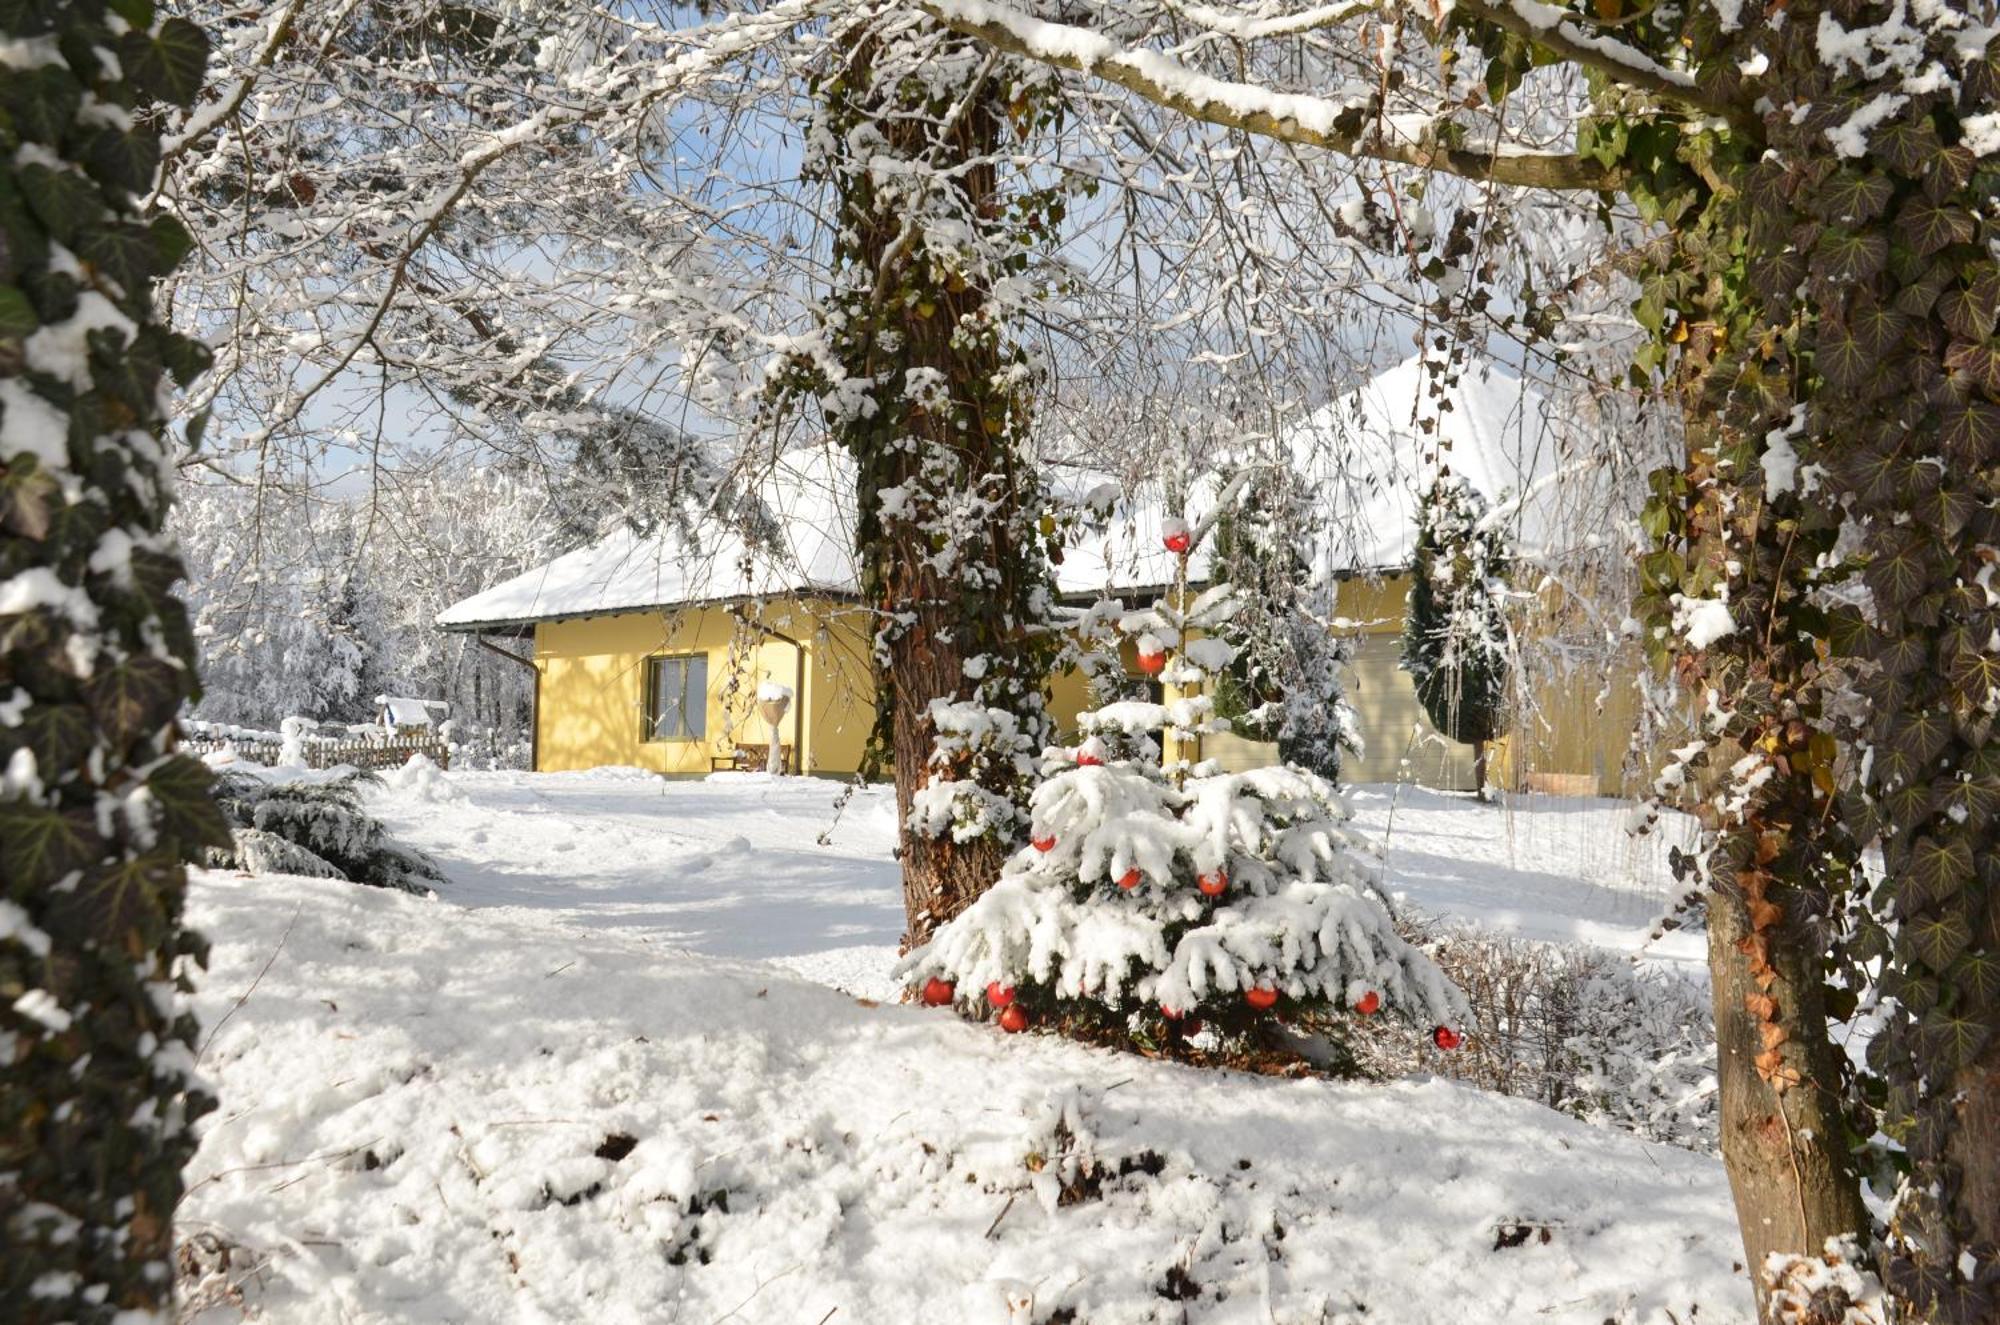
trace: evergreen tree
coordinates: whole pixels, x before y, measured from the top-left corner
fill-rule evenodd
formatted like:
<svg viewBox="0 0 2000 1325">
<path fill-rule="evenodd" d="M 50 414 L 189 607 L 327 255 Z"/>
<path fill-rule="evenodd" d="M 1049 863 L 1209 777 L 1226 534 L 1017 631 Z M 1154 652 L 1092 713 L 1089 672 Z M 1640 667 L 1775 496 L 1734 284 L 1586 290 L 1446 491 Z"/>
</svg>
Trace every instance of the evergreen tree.
<svg viewBox="0 0 2000 1325">
<path fill-rule="evenodd" d="M 206 351 L 163 327 L 153 305 L 153 283 L 187 251 L 189 236 L 177 223 L 140 212 L 157 173 L 159 104 L 191 105 L 204 80 L 208 44 L 195 24 L 157 17 L 147 0 L 11 0 L 0 8 L 7 69 L 0 100 L 0 536 L 0 966 L 0 1246 L 0 1318 L 13 1323 L 165 1320 L 171 1299 L 171 1223 L 196 1120 L 211 1104 L 191 1083 L 195 1021 L 175 1004 L 183 963 L 203 957 L 203 943 L 181 925 L 186 860 L 229 839 L 200 762 L 174 754 L 176 711 L 195 686 L 192 633 L 173 586 L 183 571 L 163 531 L 173 478 L 160 420 L 167 374 L 184 385 L 207 367 Z"/>
<path fill-rule="evenodd" d="M 1245 733 L 1277 741 L 1281 759 L 1337 783 L 1344 758 L 1361 753 L 1362 742 L 1346 692 L 1344 673 L 1351 660 L 1351 645 L 1332 631 L 1335 585 L 1315 582 L 1307 552 L 1314 520 L 1321 518 L 1310 493 L 1289 466 L 1261 468 L 1248 483 L 1239 504 L 1217 519 L 1214 574 L 1235 586 L 1240 606 L 1232 625 L 1241 647 L 1238 659 L 1215 680 L 1216 712 Z"/>
<path fill-rule="evenodd" d="M 1177 595 L 1118 621 L 1143 655 L 1168 654 L 1159 673 L 1183 692 L 1169 704 L 1124 700 L 1082 715 L 1080 747 L 1049 752 L 1032 796 L 1030 844 L 1008 858 L 998 882 L 907 959 L 902 970 L 928 1004 L 984 1000 L 1009 1032 L 1042 1022 L 1083 1038 L 1180 1054 L 1205 1026 L 1234 1061 L 1291 1062 L 1299 1055 L 1336 1068 L 1348 1057 L 1322 1035 L 1343 1010 L 1365 1018 L 1383 1010 L 1428 1029 L 1439 1048 L 1454 1048 L 1470 1015 L 1465 1000 L 1431 961 L 1399 936 L 1375 885 L 1376 869 L 1344 826 L 1349 812 L 1328 783 L 1304 768 L 1279 766 L 1232 774 L 1182 762 L 1163 767 L 1157 733 L 1183 750 L 1203 734 L 1227 728 L 1199 687 L 1235 662 L 1235 648 L 1219 636 L 1241 602 L 1232 585 L 1212 585 L 1190 600 L 1183 577 Z M 1183 566 L 1194 537 L 1176 521 L 1167 535 Z"/>
<path fill-rule="evenodd" d="M 1475 746 L 1475 782 L 1480 797 L 1487 795 L 1487 745 L 1504 730 L 1508 668 L 1508 630 L 1503 604 L 1506 557 L 1501 533 L 1483 524 L 1484 502 L 1464 481 L 1445 473 L 1434 482 L 1422 502 L 1406 617 L 1402 663 L 1432 724 L 1449 739 Z"/>
</svg>

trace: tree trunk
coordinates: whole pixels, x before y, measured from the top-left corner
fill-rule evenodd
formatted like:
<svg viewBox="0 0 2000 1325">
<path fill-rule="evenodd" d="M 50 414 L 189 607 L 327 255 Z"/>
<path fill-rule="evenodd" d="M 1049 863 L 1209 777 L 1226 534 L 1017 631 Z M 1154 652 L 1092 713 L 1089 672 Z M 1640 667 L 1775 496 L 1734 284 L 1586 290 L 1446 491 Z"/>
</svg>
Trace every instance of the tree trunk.
<svg viewBox="0 0 2000 1325">
<path fill-rule="evenodd" d="M 1026 356 L 1008 340 L 990 294 L 996 279 L 1022 269 L 1021 231 L 1039 195 L 1003 189 L 998 169 L 1014 126 L 1035 123 L 1033 94 L 1019 91 L 973 43 L 926 24 L 900 24 L 885 38 L 860 25 L 843 35 L 844 64 L 821 85 L 826 142 L 865 145 L 858 159 L 841 152 L 819 167 L 834 184 L 838 225 L 827 327 L 842 377 L 817 383 L 833 434 L 856 461 L 861 592 L 876 614 L 877 718 L 873 757 L 893 759 L 909 946 L 917 946 L 985 890 L 1024 835 L 1026 794 L 1035 756 L 1049 737 L 1044 700 L 1049 662 L 1050 539 L 1040 524 L 1046 494 L 1020 453 L 1028 415 Z M 940 730 L 934 701 L 970 721 Z"/>
<path fill-rule="evenodd" d="M 1837 1094 L 1819 1085 L 1838 1081 L 1837 1051 L 1824 1032 L 1825 1014 L 1818 972 L 1806 970 L 1805 943 L 1788 940 L 1771 944 L 1771 981 L 1764 985 L 1755 972 L 1748 910 L 1740 887 L 1709 894 L 1708 934 L 1722 1120 L 1722 1146 L 1750 1273 L 1762 1317 L 1766 1293 L 1762 1270 L 1770 1254 L 1816 1255 L 1828 1238 L 1866 1230 L 1867 1216 L 1840 1140 L 1844 1133 Z M 1758 1070 L 1758 1058 L 1767 1051 L 1765 1022 L 1751 1009 L 1767 999 L 1778 1005 L 1774 1023 L 1788 1035 L 1781 1047 L 1785 1065 L 1800 1081 L 1781 1091 Z"/>
<path fill-rule="evenodd" d="M 172 1221 L 199 1117 L 213 1105 L 192 1077 L 198 1027 L 179 997 L 207 948 L 184 924 L 185 862 L 230 840 L 200 761 L 177 752 L 176 712 L 194 693 L 194 638 L 174 586 L 184 572 L 164 532 L 173 482 L 173 449 L 162 435 L 167 367 L 185 384 L 207 365 L 207 351 L 167 330 L 153 304 L 155 282 L 173 266 L 173 243 L 132 243 L 150 234 L 137 203 L 153 185 L 161 100 L 191 108 L 205 75 L 207 41 L 191 22 L 140 18 L 148 6 L 10 5 L 0 11 L 0 43 L 30 52 L 10 94 L 0 270 L 11 299 L 5 362 L 7 448 L 0 450 L 0 563 L 11 584 L 42 585 L 0 608 L 0 690 L 10 704 L 0 747 L 0 910 L 0 1173 L 0 1319 L 15 1325 L 167 1319 L 173 1311 Z M 22 340 L 55 356 L 25 372 Z"/>
</svg>

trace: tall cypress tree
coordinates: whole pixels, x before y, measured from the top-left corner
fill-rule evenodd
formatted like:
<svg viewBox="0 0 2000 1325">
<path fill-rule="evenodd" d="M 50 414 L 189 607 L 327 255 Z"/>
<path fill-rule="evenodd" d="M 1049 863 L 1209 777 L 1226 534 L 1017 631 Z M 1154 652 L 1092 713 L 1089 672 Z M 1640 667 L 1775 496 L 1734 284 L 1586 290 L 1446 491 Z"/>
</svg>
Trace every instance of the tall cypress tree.
<svg viewBox="0 0 2000 1325">
<path fill-rule="evenodd" d="M 1402 663 L 1428 716 L 1441 735 L 1475 747 L 1475 782 L 1480 796 L 1486 793 L 1487 745 L 1503 731 L 1508 678 L 1506 622 L 1494 588 L 1504 575 L 1504 549 L 1497 531 L 1481 527 L 1482 504 L 1477 495 L 1457 477 L 1443 473 L 1428 490 L 1421 509 L 1405 626 Z"/>
<path fill-rule="evenodd" d="M 189 624 L 172 588 L 183 570 L 163 532 L 171 488 L 169 452 L 162 440 L 163 376 L 185 383 L 207 367 L 206 351 L 162 326 L 152 304 L 153 285 L 190 247 L 178 223 L 140 214 L 159 167 L 154 113 L 164 104 L 191 106 L 203 79 L 208 44 L 193 23 L 156 17 L 149 0 L 0 0 L 8 70 L 0 85 L 0 850 L 0 1272 L 0 1320 L 101 1322 L 162 1318 L 171 1298 L 171 1218 L 193 1142 L 189 1124 L 211 1104 L 192 1084 L 194 1019 L 174 1005 L 182 967 L 205 950 L 181 924 L 186 861 L 204 845 L 228 840 L 200 762 L 174 754 L 176 712 L 195 687 Z"/>
</svg>

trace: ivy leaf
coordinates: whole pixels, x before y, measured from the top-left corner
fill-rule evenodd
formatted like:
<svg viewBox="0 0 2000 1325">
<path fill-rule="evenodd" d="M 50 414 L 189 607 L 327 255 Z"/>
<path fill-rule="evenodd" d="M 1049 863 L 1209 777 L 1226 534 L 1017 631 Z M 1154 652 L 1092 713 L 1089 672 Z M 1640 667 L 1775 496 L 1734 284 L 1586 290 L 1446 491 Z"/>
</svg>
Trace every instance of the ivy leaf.
<svg viewBox="0 0 2000 1325">
<path fill-rule="evenodd" d="M 1876 358 L 1847 327 L 1834 326 L 1828 328 L 1821 338 L 1817 351 L 1818 366 L 1827 386 L 1838 392 L 1851 392 L 1861 385 L 1873 368 Z"/>
<path fill-rule="evenodd" d="M 125 32 L 119 43 L 119 52 L 127 77 L 145 94 L 184 108 L 191 107 L 203 84 L 209 52 L 208 39 L 197 25 L 177 16 L 161 24 L 157 34 L 139 30 Z"/>
<path fill-rule="evenodd" d="M 1918 840 L 1911 853 L 1907 868 L 1907 879 L 1929 900 L 1944 900 L 1956 895 L 1960 888 L 1973 877 L 1974 865 L 1970 848 L 1960 835 L 1941 839 L 1927 836 Z"/>
<path fill-rule="evenodd" d="M 2000 779 L 1974 776 L 1961 778 L 1949 784 L 1940 795 L 1941 803 L 1946 812 L 1961 815 L 1966 826 L 1976 831 L 1984 828 L 2000 811 Z"/>
<path fill-rule="evenodd" d="M 13 338 L 24 338 L 39 328 L 40 320 L 32 304 L 19 288 L 10 285 L 0 287 L 0 337 Z"/>
<path fill-rule="evenodd" d="M 155 271 L 168 272 L 176 268 L 193 248 L 195 242 L 186 227 L 173 217 L 162 214 L 154 217 L 149 224 L 155 248 Z"/>
<path fill-rule="evenodd" d="M 1947 538 L 1955 538 L 1977 511 L 1977 503 L 1973 496 L 1961 489 L 1937 484 L 1913 505 L 1913 514 L 1931 528 Z M 1935 475 L 1935 470 L 1930 466 L 1924 467 Z"/>
<path fill-rule="evenodd" d="M 129 132 L 116 128 L 104 128 L 94 135 L 85 149 L 84 163 L 98 181 L 132 196 L 144 194 L 152 185 L 159 165 L 160 151 L 157 139 L 150 134 Z"/>
<path fill-rule="evenodd" d="M 1942 149 L 1941 140 L 1927 118 L 1909 115 L 1906 110 L 1904 117 L 1890 121 L 1876 129 L 1870 138 L 1876 155 L 1902 174 L 1914 176 Z"/>
<path fill-rule="evenodd" d="M 2000 407 L 1976 400 L 1964 404 L 1947 407 L 1941 415 L 1941 433 L 1943 444 L 1953 460 L 1969 469 L 1982 468 L 2000 449 Z"/>
<path fill-rule="evenodd" d="M 1947 981 L 1974 1007 L 1990 1009 L 2000 1005 L 2000 953 L 1989 951 L 1972 951 L 1961 955 L 1945 973 Z"/>
<path fill-rule="evenodd" d="M 1748 273 L 1752 287 L 1760 297 L 1772 301 L 1791 298 L 1805 280 L 1807 269 L 1806 255 L 1795 248 L 1788 248 L 1751 262 Z"/>
<path fill-rule="evenodd" d="M 228 847 L 233 840 L 228 824 L 209 793 L 214 778 L 205 765 L 190 756 L 177 755 L 150 772 L 146 782 L 159 814 L 158 825 L 164 838 L 177 844 L 184 855 L 203 846 Z"/>
<path fill-rule="evenodd" d="M 1972 289 L 1950 289 L 1940 296 L 1937 310 L 1953 336 L 1965 341 L 1983 341 L 1993 333 L 1997 312 L 1992 297 Z"/>
<path fill-rule="evenodd" d="M 1993 695 L 2000 690 L 2000 654 L 1960 652 L 1952 661 L 1947 672 L 1948 683 L 1962 710 L 1969 712 L 1983 710 Z"/>
<path fill-rule="evenodd" d="M 1913 317 L 1923 317 L 1928 315 L 1943 291 L 1955 278 L 1948 264 L 1930 264 L 1915 280 L 1906 281 L 1896 295 L 1894 303 L 1897 310 Z"/>
<path fill-rule="evenodd" d="M 157 250 L 150 229 L 133 223 L 119 222 L 91 228 L 85 231 L 77 246 L 78 256 L 115 281 L 129 294 L 145 288 L 154 271 Z"/>
<path fill-rule="evenodd" d="M 23 800 L 0 801 L 0 870 L 14 888 L 49 886 L 102 857 L 105 845 L 97 835 L 92 817 L 80 811 L 64 812 Z"/>
<path fill-rule="evenodd" d="M 181 700 L 181 671 L 160 659 L 141 655 L 99 671 L 88 684 L 86 695 L 95 715 L 114 744 L 124 746 L 143 735 L 156 731 L 170 721 Z"/>
<path fill-rule="evenodd" d="M 98 223 L 106 213 L 97 190 L 85 176 L 68 169 L 53 169 L 38 162 L 21 167 L 19 174 L 23 194 L 31 211 L 56 241 L 72 247 L 81 228 Z"/>
<path fill-rule="evenodd" d="M 180 875 L 181 863 L 165 853 L 154 852 L 122 860 L 87 873 L 74 891 L 64 896 L 59 907 L 77 928 L 108 946 L 123 947 L 129 935 L 148 948 L 157 942 L 166 927 L 167 913 L 164 901 Z"/>
<path fill-rule="evenodd" d="M 1885 541 L 1882 549 L 1866 569 L 1865 578 L 1884 607 L 1899 609 L 1914 599 L 1927 581 L 1929 568 L 1924 540 L 1906 531 L 1899 531 L 1899 535 Z"/>
<path fill-rule="evenodd" d="M 1907 317 L 1869 297 L 1858 302 L 1847 320 L 1856 340 L 1867 354 L 1877 358 L 1885 356 L 1901 342 L 1908 324 Z"/>
<path fill-rule="evenodd" d="M 1952 345 L 1945 355 L 1945 366 L 1955 374 L 1961 374 L 1990 393 L 2000 394 L 2000 353 L 1990 341 L 1976 342 L 1959 342 Z"/>
<path fill-rule="evenodd" d="M 1948 1012 L 1935 1008 L 1921 1019 L 1920 1032 L 1924 1047 L 1934 1066 L 1942 1073 L 1949 1073 L 1974 1061 L 1990 1037 L 1991 1029 L 1981 1018 L 1966 1012 Z"/>
<path fill-rule="evenodd" d="M 52 783 L 61 775 L 81 766 L 96 741 L 96 733 L 88 710 L 80 704 L 42 703 L 32 707 L 16 732 L 22 744 L 33 753 L 43 780 Z"/>
<path fill-rule="evenodd" d="M 5 466 L 0 468 L 0 527 L 21 538 L 37 541 L 45 539 L 51 526 L 59 485 L 40 465 L 35 457 L 22 453 L 10 458 Z"/>
<path fill-rule="evenodd" d="M 0 105 L 12 119 L 12 129 L 24 139 L 50 145 L 58 144 L 70 128 L 81 105 L 83 90 L 69 70 L 59 64 L 42 64 L 26 69 L 10 68 L 0 83 Z"/>
<path fill-rule="evenodd" d="M 1926 198 L 1916 198 L 1907 203 L 1898 214 L 1896 221 L 1899 232 L 1913 245 L 1919 256 L 1929 256 L 1953 244 L 1970 242 L 1976 233 L 1976 222 L 1971 213 L 1958 206 L 1936 203 Z"/>
<path fill-rule="evenodd" d="M 1888 255 L 1887 237 L 1873 229 L 1858 232 L 1839 227 L 1829 227 L 1821 236 L 1814 250 L 1814 274 L 1824 283 L 1834 285 L 1855 284 L 1871 280 L 1883 271 Z"/>
<path fill-rule="evenodd" d="M 1930 663 L 1930 645 L 1927 638 L 1919 634 L 1899 631 L 1888 633 L 1870 631 L 1868 643 L 1872 646 L 1868 653 L 1869 658 L 1890 675 L 1904 676 Z"/>
<path fill-rule="evenodd" d="M 1933 971 L 1942 971 L 1970 944 L 1972 936 L 1969 926 L 1958 908 L 1953 906 L 1940 911 L 1920 916 L 1909 922 L 1903 932 L 1909 950 L 1913 952 Z"/>
<path fill-rule="evenodd" d="M 1865 223 L 1880 215 L 1893 194 L 1893 185 L 1882 174 L 1849 168 L 1836 171 L 1814 199 L 1813 213 L 1831 223 L 1854 225 Z"/>
</svg>

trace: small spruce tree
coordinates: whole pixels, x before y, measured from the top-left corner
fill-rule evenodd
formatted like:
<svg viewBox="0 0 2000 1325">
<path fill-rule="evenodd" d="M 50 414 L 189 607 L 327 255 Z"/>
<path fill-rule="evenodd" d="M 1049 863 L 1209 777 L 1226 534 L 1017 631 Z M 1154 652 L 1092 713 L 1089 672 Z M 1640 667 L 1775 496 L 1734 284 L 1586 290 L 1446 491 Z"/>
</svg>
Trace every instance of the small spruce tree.
<svg viewBox="0 0 2000 1325">
<path fill-rule="evenodd" d="M 1117 624 L 1145 653 L 1166 651 L 1160 675 L 1183 694 L 1167 703 L 1119 701 L 1082 715 L 1079 747 L 1047 751 L 1031 801 L 1031 841 L 1008 859 L 996 884 L 904 961 L 901 971 L 927 1003 L 985 1004 L 1008 1031 L 1043 1024 L 1095 1041 L 1182 1055 L 1205 1027 L 1230 1061 L 1261 1065 L 1307 1059 L 1339 1067 L 1347 1056 L 1323 1037 L 1336 1012 L 1387 1013 L 1428 1028 L 1439 1047 L 1454 1048 L 1469 1016 L 1465 1000 L 1427 956 L 1399 936 L 1376 884 L 1376 867 L 1348 830 L 1346 805 L 1324 778 L 1292 765 L 1223 773 L 1211 763 L 1162 763 L 1160 735 L 1182 750 L 1204 733 L 1226 729 L 1198 687 L 1233 663 L 1235 649 L 1215 633 L 1235 612 L 1234 590 L 1219 584 L 1190 599 L 1183 578 L 1175 598 L 1126 615 Z M 1185 559 L 1191 540 L 1181 526 L 1168 545 Z M 1310 1022 L 1311 1037 L 1287 1027 L 1294 1020 Z"/>
<path fill-rule="evenodd" d="M 1486 509 L 1478 494 L 1457 477 L 1445 472 L 1431 485 L 1421 505 L 1401 661 L 1431 722 L 1446 738 L 1475 747 L 1475 784 L 1482 799 L 1487 793 L 1487 745 L 1504 731 L 1508 669 L 1509 630 L 1504 610 L 1506 556 L 1503 535 L 1481 521 Z"/>
</svg>

